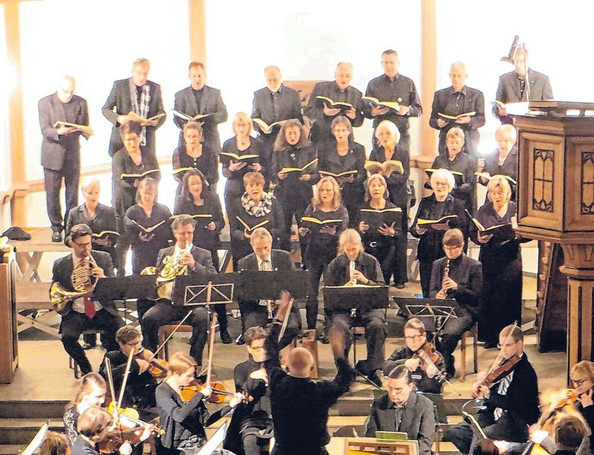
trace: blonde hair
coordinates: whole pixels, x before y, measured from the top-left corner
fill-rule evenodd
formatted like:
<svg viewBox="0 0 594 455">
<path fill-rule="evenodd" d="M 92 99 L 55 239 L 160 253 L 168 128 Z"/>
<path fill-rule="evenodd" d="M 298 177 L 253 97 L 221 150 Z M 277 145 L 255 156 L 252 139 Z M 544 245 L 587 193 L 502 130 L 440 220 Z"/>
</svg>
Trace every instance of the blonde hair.
<svg viewBox="0 0 594 455">
<path fill-rule="evenodd" d="M 404 326 L 404 330 L 408 329 L 412 329 L 417 331 L 421 334 L 425 334 L 426 333 L 426 329 L 424 323 L 418 318 L 412 318 L 408 320 L 407 321 Z"/>
<path fill-rule="evenodd" d="M 173 354 L 170 359 L 168 368 L 169 372 L 169 376 L 173 374 L 182 375 L 191 368 L 197 368 L 197 362 L 187 353 L 182 351 L 178 351 Z"/>
<path fill-rule="evenodd" d="M 243 182 L 245 188 L 249 184 L 247 183 L 255 184 L 259 185 L 258 184 L 263 186 L 265 183 L 265 179 L 262 173 L 254 171 L 255 172 L 250 172 L 246 173 L 243 177 Z"/>
<path fill-rule="evenodd" d="M 464 142 L 465 138 L 464 133 L 462 129 L 459 127 L 453 127 L 447 132 L 446 137 L 446 141 L 451 137 L 457 137 L 461 138 Z"/>
<path fill-rule="evenodd" d="M 500 331 L 500 337 L 502 337 L 507 338 L 508 336 L 512 338 L 515 342 L 522 341 L 523 341 L 523 333 L 520 327 L 517 326 L 512 324 L 505 327 Z"/>
<path fill-rule="evenodd" d="M 491 202 L 491 193 L 500 188 L 504 189 L 505 193 L 505 202 L 508 202 L 511 198 L 512 191 L 509 183 L 505 176 L 501 175 L 494 175 L 489 181 L 487 187 L 488 197 Z"/>
<path fill-rule="evenodd" d="M 383 175 L 378 173 L 376 174 L 372 174 L 367 180 L 365 184 L 365 188 L 366 192 L 365 193 L 364 200 L 367 201 L 371 200 L 371 197 L 369 193 L 369 189 L 370 185 L 373 180 L 377 180 L 381 182 L 382 186 L 384 187 L 384 191 L 383 198 L 388 200 L 389 194 L 388 185 Z"/>
<path fill-rule="evenodd" d="M 113 424 L 113 416 L 104 409 L 96 406 L 92 406 L 85 410 L 79 417 L 77 423 L 77 430 L 79 433 L 95 442 L 99 439 L 98 436 Z"/>
<path fill-rule="evenodd" d="M 135 198 L 136 202 L 139 203 L 141 199 L 140 192 L 141 189 L 148 189 L 153 191 L 155 195 L 155 199 L 154 202 L 156 203 L 158 199 L 158 181 L 150 177 L 146 177 L 142 179 L 138 185 Z"/>
<path fill-rule="evenodd" d="M 235 114 L 235 115 L 232 122 L 232 127 L 234 135 L 237 136 L 236 125 L 239 123 L 246 123 L 249 125 L 249 129 L 248 134 L 249 136 L 253 131 L 253 122 L 251 118 L 244 112 L 239 112 Z"/>
<path fill-rule="evenodd" d="M 339 237 L 338 244 L 338 253 L 340 254 L 344 253 L 346 244 L 355 243 L 359 245 L 362 252 L 364 250 L 360 234 L 354 229 L 350 228 L 342 232 Z"/>
<path fill-rule="evenodd" d="M 106 391 L 107 390 L 106 383 L 103 377 L 97 373 L 92 372 L 83 376 L 78 382 L 74 398 L 67 406 L 69 407 L 75 405 L 77 405 L 82 402 L 83 396 L 91 392 L 93 387 L 97 387 Z"/>
<path fill-rule="evenodd" d="M 311 203 L 314 209 L 318 209 L 322 204 L 319 194 L 320 189 L 326 182 L 330 183 L 334 191 L 334 194 L 332 202 L 332 210 L 336 210 L 340 207 L 341 201 L 341 197 L 340 188 L 337 181 L 332 177 L 326 176 L 321 178 L 315 186 L 314 194 Z"/>
<path fill-rule="evenodd" d="M 570 375 L 577 374 L 581 376 L 585 376 L 590 381 L 594 382 L 594 362 L 584 360 L 577 363 L 571 368 Z"/>
<path fill-rule="evenodd" d="M 272 243 L 272 236 L 269 231 L 265 228 L 264 227 L 260 227 L 256 229 L 255 229 L 252 234 L 250 238 L 250 243 L 252 243 L 256 240 L 260 239 L 264 239 L 268 240 Z"/>
</svg>

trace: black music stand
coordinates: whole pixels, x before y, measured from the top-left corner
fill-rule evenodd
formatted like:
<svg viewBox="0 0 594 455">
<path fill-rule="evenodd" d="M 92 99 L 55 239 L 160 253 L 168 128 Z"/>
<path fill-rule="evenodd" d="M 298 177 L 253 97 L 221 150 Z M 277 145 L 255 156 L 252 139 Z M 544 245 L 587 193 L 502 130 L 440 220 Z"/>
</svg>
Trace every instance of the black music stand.
<svg viewBox="0 0 594 455">
<path fill-rule="evenodd" d="M 379 309 L 384 309 L 388 308 L 389 298 L 389 286 L 382 285 L 376 286 L 354 285 L 356 286 L 327 286 L 323 287 L 324 305 L 325 311 L 333 311 L 337 310 L 344 311 L 350 311 L 354 309 L 364 310 Z"/>
<path fill-rule="evenodd" d="M 136 275 L 120 277 L 99 278 L 92 294 L 93 299 L 99 301 L 138 299 L 157 299 L 156 288 L 156 277 L 153 275 L 142 276 Z"/>
<path fill-rule="evenodd" d="M 457 319 L 461 310 L 458 303 L 455 299 L 415 298 L 404 298 L 395 296 L 393 299 L 398 306 L 401 314 L 408 319 L 415 317 L 419 319 L 424 323 L 426 330 L 434 335 L 442 330 L 446 322 L 450 319 Z"/>
<path fill-rule="evenodd" d="M 308 293 L 308 272 L 300 270 L 270 271 L 243 270 L 239 273 L 240 279 L 237 284 L 236 294 L 237 299 L 246 300 L 277 300 L 281 291 L 288 291 L 294 299 L 300 299 L 306 298 Z"/>
<path fill-rule="evenodd" d="M 238 282 L 240 278 L 238 273 L 229 273 L 227 274 L 205 274 L 181 276 L 176 279 L 175 285 L 173 293 L 177 296 L 183 296 L 184 306 L 190 306 L 232 303 L 234 299 Z"/>
</svg>

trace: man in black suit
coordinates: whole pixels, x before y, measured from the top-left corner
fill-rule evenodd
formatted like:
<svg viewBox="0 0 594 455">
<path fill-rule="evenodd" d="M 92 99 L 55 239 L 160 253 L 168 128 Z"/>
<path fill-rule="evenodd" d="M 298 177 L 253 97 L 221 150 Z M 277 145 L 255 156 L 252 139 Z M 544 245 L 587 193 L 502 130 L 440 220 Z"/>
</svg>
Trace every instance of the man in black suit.
<svg viewBox="0 0 594 455">
<path fill-rule="evenodd" d="M 501 75 L 499 79 L 499 85 L 497 90 L 495 99 L 503 104 L 520 102 L 548 100 L 553 99 L 553 94 L 550 82 L 549 77 L 542 73 L 529 69 L 528 64 L 528 51 L 524 48 L 518 48 L 513 58 L 514 62 L 515 70 Z M 498 104 L 493 106 L 493 114 L 500 119 L 502 123 L 512 123 L 511 117 L 509 116 L 505 107 Z M 526 86 L 526 74 L 528 74 L 529 86 Z"/>
<path fill-rule="evenodd" d="M 364 248 L 359 233 L 353 229 L 347 229 L 340 234 L 338 249 L 339 255 L 329 264 L 325 281 L 325 286 L 353 286 L 357 284 L 368 285 L 384 285 L 384 280 L 380 265 L 376 258 L 364 252 Z M 357 362 L 356 369 L 381 387 L 381 381 L 377 372 L 383 365 L 385 361 L 384 345 L 387 334 L 385 323 L 385 311 L 381 309 L 360 310 L 356 309 L 355 321 L 362 323 L 365 327 L 367 350 L 367 359 Z M 354 323 L 350 310 L 331 310 L 326 307 L 325 312 L 330 321 L 329 337 L 331 342 L 338 338 L 345 344 L 345 350 L 344 354 L 347 359 L 351 344 L 350 326 Z"/>
<path fill-rule="evenodd" d="M 250 241 L 253 252 L 238 261 L 238 270 L 271 271 L 291 271 L 295 269 L 290 253 L 283 250 L 272 249 L 272 235 L 264 228 L 256 228 L 251 236 Z M 268 310 L 266 301 L 249 301 L 242 300 L 238 302 L 242 318 L 242 333 L 249 328 L 259 326 L 264 328 L 267 324 L 270 316 Z M 301 328 L 300 318 L 297 308 L 293 305 L 285 332 L 279 343 L 281 349 L 289 344 L 299 332 Z M 237 338 L 237 345 L 244 344 L 243 335 Z"/>
<path fill-rule="evenodd" d="M 290 88 L 283 85 L 281 73 L 279 68 L 275 66 L 268 66 L 264 70 L 267 87 L 254 92 L 252 118 L 264 121 L 267 125 L 284 120 L 297 119 L 303 124 L 303 119 L 301 111 L 301 102 L 299 94 L 296 90 Z M 274 143 L 280 128 L 276 127 L 267 133 L 263 131 L 255 121 L 254 126 L 258 132 L 262 142 L 262 146 L 260 154 L 260 162 L 265 170 L 267 181 L 271 179 L 270 170 L 272 162 L 272 154 Z"/>
<path fill-rule="evenodd" d="M 102 109 L 102 113 L 113 125 L 109 148 L 109 155 L 112 156 L 124 146 L 118 128 L 123 124 L 133 121 L 139 121 L 136 117 L 128 115 L 132 112 L 143 118 L 148 119 L 157 115 L 163 114 L 160 118 L 147 122 L 142 122 L 141 145 L 146 147 L 152 156 L 156 156 L 156 130 L 164 123 L 166 118 L 163 104 L 160 85 L 148 80 L 148 76 L 150 69 L 150 63 L 147 59 L 139 58 L 133 64 L 131 78 L 115 81 L 111 91 Z"/>
<path fill-rule="evenodd" d="M 313 89 L 307 106 L 304 113 L 309 117 L 312 122 L 311 129 L 311 137 L 312 141 L 318 150 L 326 144 L 333 141 L 334 137 L 331 130 L 332 121 L 339 115 L 345 115 L 351 123 L 352 127 L 358 127 L 362 125 L 364 119 L 363 110 L 362 94 L 357 88 L 350 86 L 353 76 L 353 64 L 345 62 L 339 62 L 336 69 L 334 81 L 326 81 L 317 83 Z M 323 102 L 316 97 L 323 96 L 329 98 L 335 102 L 342 102 L 350 104 L 352 107 L 346 109 L 330 107 L 327 103 Z"/>
<path fill-rule="evenodd" d="M 399 102 L 400 106 L 398 112 L 393 111 L 386 107 L 378 107 L 370 105 L 365 106 L 365 116 L 373 119 L 374 130 L 382 120 L 389 120 L 397 126 L 400 133 L 400 139 L 398 143 L 398 149 L 408 153 L 410 146 L 409 117 L 419 117 L 422 113 L 422 106 L 414 82 L 410 78 L 398 73 L 398 54 L 395 50 L 389 49 L 382 53 L 381 65 L 384 70 L 384 74 L 371 80 L 366 89 L 365 96 L 374 97 L 381 101 Z M 373 145 L 378 144 L 374 133 L 373 138 Z"/>
<path fill-rule="evenodd" d="M 227 110 L 222 98 L 220 90 L 205 85 L 206 79 L 206 74 L 204 65 L 199 62 L 191 62 L 189 66 L 189 77 L 191 85 L 175 94 L 174 109 L 183 114 L 193 117 L 200 114 L 208 116 L 196 119 L 201 125 L 203 129 L 203 144 L 214 151 L 218 154 L 221 150 L 221 146 L 218 128 L 218 124 L 226 122 L 228 118 Z M 189 120 L 174 114 L 173 122 L 180 128 L 179 146 L 184 145 L 183 132 L 183 127 Z"/>
<path fill-rule="evenodd" d="M 104 346 L 108 351 L 118 349 L 118 345 L 115 339 L 115 333 L 124 324 L 119 317 L 113 301 L 105 301 L 99 302 L 92 300 L 92 293 L 67 302 L 65 306 L 58 311 L 62 316 L 60 330 L 62 337 L 62 342 L 66 351 L 79 366 L 83 374 L 91 372 L 92 368 L 78 340 L 83 331 L 89 329 L 99 329 L 106 333 L 102 338 Z M 72 279 L 73 271 L 88 267 L 91 280 L 114 276 L 112 261 L 108 253 L 97 251 L 92 251 L 92 231 L 86 224 L 74 225 L 70 233 L 70 246 L 73 252 L 53 263 L 52 288 L 55 282 L 67 291 L 74 292 Z"/>
<path fill-rule="evenodd" d="M 480 140 L 478 129 L 485 125 L 484 96 L 480 90 L 469 87 L 465 85 L 467 77 L 466 68 L 463 62 L 457 62 L 451 65 L 449 76 L 453 86 L 435 91 L 430 121 L 430 126 L 439 130 L 439 154 L 446 154 L 446 134 L 452 127 L 457 126 L 463 130 L 465 135 L 465 151 L 476 159 L 478 152 L 477 148 Z M 451 116 L 461 116 L 454 119 L 446 118 L 438 114 L 443 114 Z M 459 115 L 473 113 L 472 115 Z"/>
<path fill-rule="evenodd" d="M 492 384 L 484 385 L 486 372 L 477 373 L 477 380 L 473 387 L 473 398 L 484 398 L 483 408 L 479 413 L 477 420 L 488 438 L 513 442 L 525 442 L 528 438 L 528 428 L 539 419 L 539 402 L 537 376 L 523 349 L 523 334 L 521 328 L 515 325 L 505 326 L 499 334 L 499 341 L 503 358 L 502 365 L 510 361 L 517 362 L 510 370 L 502 374 L 503 376 Z M 461 453 L 470 453 L 472 443 L 474 439 L 473 430 L 470 424 L 462 422 L 446 432 L 443 440 L 454 443 Z"/>
<path fill-rule="evenodd" d="M 476 323 L 480 296 L 482 289 L 482 264 L 464 254 L 464 235 L 460 229 L 449 229 L 444 235 L 442 241 L 445 257 L 435 260 L 432 266 L 431 280 L 429 297 L 439 299 L 455 299 L 459 306 L 456 318 L 449 318 L 442 329 L 437 344 L 437 348 L 444 355 L 445 369 L 448 377 L 453 377 L 455 370 L 453 353 L 462 335 Z"/>
<path fill-rule="evenodd" d="M 411 378 L 410 372 L 406 366 L 400 364 L 389 373 L 387 384 L 387 394 L 374 400 L 369 414 L 365 424 L 365 437 L 376 437 L 376 431 L 406 432 L 408 439 L 418 441 L 420 455 L 430 455 L 435 430 L 434 407 L 432 401 L 423 395 L 417 394 L 414 390 L 414 383 Z"/>
<path fill-rule="evenodd" d="M 158 345 L 158 331 L 160 326 L 182 320 L 190 310 L 192 314 L 185 322 L 193 326 L 193 333 L 190 342 L 190 354 L 196 361 L 198 365 L 202 365 L 202 356 L 207 337 L 209 316 L 205 306 L 189 307 L 184 307 L 184 289 L 177 289 L 173 287 L 171 300 L 162 298 L 144 314 L 141 324 L 145 347 L 154 352 Z M 216 274 L 216 270 L 213 265 L 210 252 L 192 244 L 193 239 L 195 222 L 190 215 L 179 215 L 173 222 L 171 227 L 176 241 L 175 245 L 159 251 L 157 262 L 157 276 L 164 267 L 164 259 L 169 256 L 174 258 L 187 266 L 186 273 L 199 275 Z M 215 305 L 216 309 L 222 305 Z"/>
<path fill-rule="evenodd" d="M 56 93 L 42 98 L 38 104 L 40 126 L 43 138 L 41 149 L 41 163 L 44 168 L 44 178 L 46 197 L 47 211 L 53 233 L 51 241 L 58 242 L 62 241 L 63 221 L 70 210 L 78 204 L 78 188 L 80 172 L 80 134 L 88 139 L 89 135 L 74 127 L 55 124 L 59 121 L 81 125 L 89 125 L 88 107 L 86 100 L 74 94 L 75 88 L 75 79 L 69 76 L 64 76 Z M 66 194 L 66 210 L 63 218 L 60 201 L 60 188 L 64 179 Z"/>
</svg>

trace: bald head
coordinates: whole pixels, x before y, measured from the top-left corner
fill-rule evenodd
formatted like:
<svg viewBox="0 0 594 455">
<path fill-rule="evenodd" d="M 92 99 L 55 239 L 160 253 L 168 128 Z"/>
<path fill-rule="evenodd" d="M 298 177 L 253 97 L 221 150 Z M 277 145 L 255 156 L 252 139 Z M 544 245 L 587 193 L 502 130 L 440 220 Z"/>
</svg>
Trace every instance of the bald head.
<svg viewBox="0 0 594 455">
<path fill-rule="evenodd" d="M 309 375 L 314 363 L 314 360 L 310 352 L 306 349 L 302 347 L 297 347 L 290 352 L 288 359 L 288 365 L 289 371 L 292 376 L 300 378 L 304 378 L 309 377 Z"/>
<path fill-rule="evenodd" d="M 449 74 L 452 85 L 455 91 L 459 91 L 464 88 L 467 77 L 466 68 L 464 63 L 460 62 L 456 62 L 451 65 Z"/>
<path fill-rule="evenodd" d="M 350 84 L 352 80 L 353 74 L 353 64 L 346 62 L 339 62 L 336 69 L 335 74 L 335 79 L 337 84 L 341 90 L 345 90 Z"/>
<path fill-rule="evenodd" d="M 271 92 L 275 92 L 279 90 L 282 80 L 281 71 L 277 66 L 271 65 L 266 67 L 264 71 L 266 83 L 268 88 Z"/>
<path fill-rule="evenodd" d="M 60 84 L 57 92 L 57 96 L 59 100 L 63 103 L 68 103 L 72 98 L 74 94 L 75 88 L 75 80 L 73 77 L 65 75 L 60 80 Z"/>
</svg>

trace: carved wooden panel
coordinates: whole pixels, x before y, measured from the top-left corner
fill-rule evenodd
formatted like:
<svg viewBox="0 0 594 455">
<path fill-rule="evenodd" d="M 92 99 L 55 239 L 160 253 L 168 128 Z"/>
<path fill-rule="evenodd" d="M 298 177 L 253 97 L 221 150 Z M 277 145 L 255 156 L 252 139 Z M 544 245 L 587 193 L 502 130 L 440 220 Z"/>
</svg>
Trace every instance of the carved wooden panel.
<svg viewBox="0 0 594 455">
<path fill-rule="evenodd" d="M 581 152 L 581 168 L 580 191 L 581 196 L 580 201 L 580 213 L 584 215 L 594 215 L 594 152 L 590 151 Z"/>
<path fill-rule="evenodd" d="M 554 166 L 555 154 L 554 150 L 548 150 L 537 148 L 533 148 L 533 180 L 534 190 L 532 204 L 534 210 L 552 213 L 554 210 L 554 201 L 553 197 L 554 189 Z"/>
</svg>

